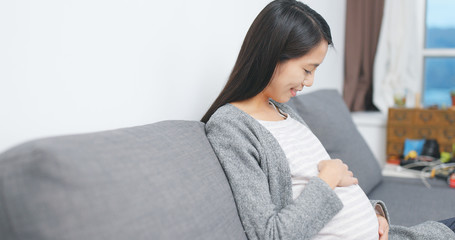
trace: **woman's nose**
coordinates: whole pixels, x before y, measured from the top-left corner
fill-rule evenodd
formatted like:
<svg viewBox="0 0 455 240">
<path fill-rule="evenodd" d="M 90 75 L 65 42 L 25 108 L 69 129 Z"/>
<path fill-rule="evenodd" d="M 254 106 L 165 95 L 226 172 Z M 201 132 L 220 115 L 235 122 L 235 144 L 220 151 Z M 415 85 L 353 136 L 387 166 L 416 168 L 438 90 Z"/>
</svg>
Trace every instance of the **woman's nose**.
<svg viewBox="0 0 455 240">
<path fill-rule="evenodd" d="M 313 84 L 313 78 L 311 78 L 307 77 L 303 82 L 303 85 L 306 87 L 311 87 Z"/>
</svg>

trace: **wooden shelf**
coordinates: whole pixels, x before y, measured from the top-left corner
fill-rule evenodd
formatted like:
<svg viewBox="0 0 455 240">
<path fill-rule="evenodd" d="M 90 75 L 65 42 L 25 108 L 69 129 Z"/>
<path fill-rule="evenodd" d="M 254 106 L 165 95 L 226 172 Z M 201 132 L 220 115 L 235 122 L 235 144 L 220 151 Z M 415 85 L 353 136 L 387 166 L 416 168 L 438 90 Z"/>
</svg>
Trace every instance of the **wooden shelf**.
<svg viewBox="0 0 455 240">
<path fill-rule="evenodd" d="M 387 125 L 387 157 L 396 156 L 401 156 L 403 153 L 404 143 L 405 139 L 436 139 L 439 144 L 441 152 L 452 152 L 452 144 L 455 143 L 455 111 L 451 110 L 416 109 L 402 108 L 389 108 L 389 111 Z"/>
</svg>

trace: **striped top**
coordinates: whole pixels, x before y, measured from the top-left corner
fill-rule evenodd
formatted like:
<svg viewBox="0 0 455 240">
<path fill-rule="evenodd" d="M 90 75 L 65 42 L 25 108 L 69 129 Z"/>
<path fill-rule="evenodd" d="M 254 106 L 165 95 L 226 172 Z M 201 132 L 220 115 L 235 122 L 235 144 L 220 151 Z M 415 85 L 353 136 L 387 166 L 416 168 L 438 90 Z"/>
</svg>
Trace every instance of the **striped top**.
<svg viewBox="0 0 455 240">
<path fill-rule="evenodd" d="M 257 120 L 267 129 L 268 129 L 277 140 L 284 152 L 289 163 L 292 181 L 293 200 L 298 197 L 308 182 L 310 178 L 318 175 L 318 161 L 331 159 L 323 146 L 317 137 L 313 134 L 309 128 L 289 116 L 283 121 L 269 121 Z M 348 187 L 336 187 L 334 190 L 344 205 L 343 209 L 336 215 L 332 219 L 313 239 L 362 239 L 360 240 L 378 239 L 378 221 L 374 210 L 369 200 L 361 188 L 357 185 L 352 185 Z"/>
</svg>

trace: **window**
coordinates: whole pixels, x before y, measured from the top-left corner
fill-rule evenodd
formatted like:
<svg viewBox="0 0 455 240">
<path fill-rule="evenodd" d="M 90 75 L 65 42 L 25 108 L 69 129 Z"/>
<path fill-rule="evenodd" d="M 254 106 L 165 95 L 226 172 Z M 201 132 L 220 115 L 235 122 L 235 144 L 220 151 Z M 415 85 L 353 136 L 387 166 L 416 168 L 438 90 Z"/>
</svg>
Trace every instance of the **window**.
<svg viewBox="0 0 455 240">
<path fill-rule="evenodd" d="M 424 63 L 423 84 L 423 105 L 426 107 L 436 105 L 440 107 L 447 107 L 452 105 L 451 92 L 455 93 L 455 1 L 451 0 L 426 0 L 425 13 L 425 40 L 423 52 Z"/>
</svg>

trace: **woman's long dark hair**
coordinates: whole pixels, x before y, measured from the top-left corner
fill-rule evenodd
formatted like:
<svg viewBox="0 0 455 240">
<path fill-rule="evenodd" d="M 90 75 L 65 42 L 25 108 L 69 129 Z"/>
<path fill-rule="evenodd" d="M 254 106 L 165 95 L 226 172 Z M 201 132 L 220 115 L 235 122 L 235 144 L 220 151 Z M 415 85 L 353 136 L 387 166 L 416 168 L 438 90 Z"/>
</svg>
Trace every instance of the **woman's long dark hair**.
<svg viewBox="0 0 455 240">
<path fill-rule="evenodd" d="M 269 83 L 277 64 L 287 60 L 303 56 L 316 46 L 323 40 L 327 41 L 330 46 L 332 43 L 330 29 L 326 21 L 315 11 L 303 3 L 293 0 L 277 0 L 270 3 L 261 11 L 252 24 L 249 29 L 243 43 L 236 62 L 226 85 L 217 98 L 200 121 L 206 123 L 217 109 L 227 103 L 232 102 L 245 100 L 255 96 L 264 90 Z"/>
</svg>

